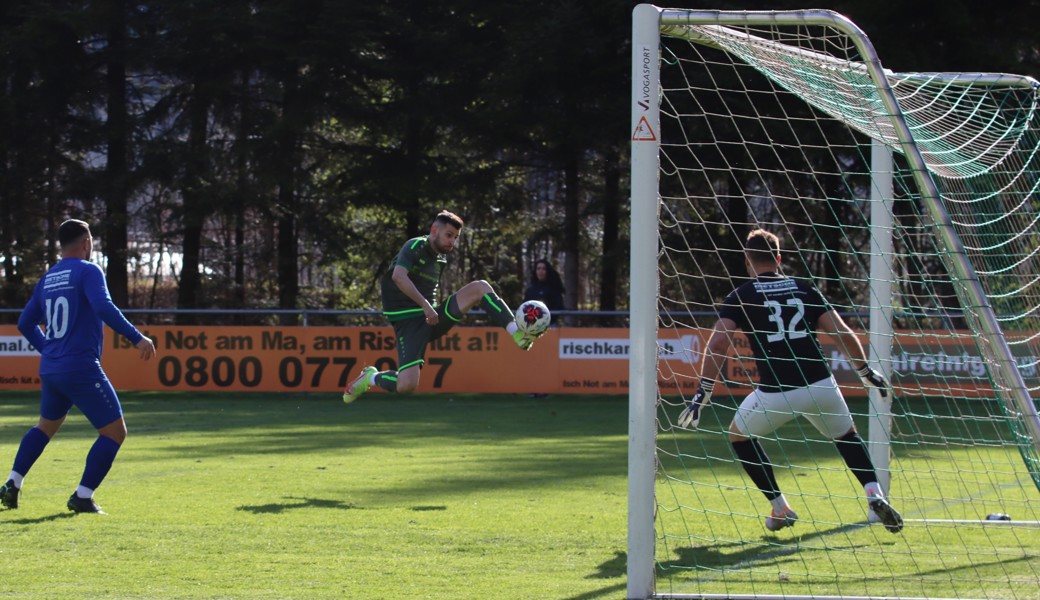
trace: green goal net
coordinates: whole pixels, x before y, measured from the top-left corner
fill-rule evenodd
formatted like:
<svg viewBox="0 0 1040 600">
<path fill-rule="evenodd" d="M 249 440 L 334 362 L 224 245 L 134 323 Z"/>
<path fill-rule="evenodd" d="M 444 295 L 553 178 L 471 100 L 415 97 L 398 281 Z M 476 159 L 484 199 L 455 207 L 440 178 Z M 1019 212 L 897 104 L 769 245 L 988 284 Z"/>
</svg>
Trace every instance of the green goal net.
<svg viewBox="0 0 1040 600">
<path fill-rule="evenodd" d="M 1040 133 L 1036 81 L 1022 76 L 985 73 L 896 73 L 883 69 L 867 38 L 842 16 L 827 11 L 734 13 L 659 9 L 643 5 L 635 10 L 633 50 L 633 355 L 652 351 L 654 360 L 633 359 L 629 597 L 804 597 L 1035 598 L 1040 587 L 1040 425 L 1033 396 L 1040 387 L 1040 196 Z M 895 536 L 870 520 L 862 490 L 834 447 L 804 419 L 796 419 L 762 440 L 783 491 L 800 516 L 796 526 L 773 533 L 762 527 L 771 505 L 745 475 L 728 441 L 728 424 L 757 377 L 748 346 L 739 342 L 696 432 L 678 428 L 677 416 L 696 389 L 703 346 L 721 298 L 747 278 L 741 241 L 759 226 L 781 237 L 784 273 L 813 282 L 861 336 L 872 365 L 893 381 L 894 398 L 869 394 L 833 342 L 821 337 L 825 356 L 850 406 L 889 496 L 907 522 Z"/>
</svg>

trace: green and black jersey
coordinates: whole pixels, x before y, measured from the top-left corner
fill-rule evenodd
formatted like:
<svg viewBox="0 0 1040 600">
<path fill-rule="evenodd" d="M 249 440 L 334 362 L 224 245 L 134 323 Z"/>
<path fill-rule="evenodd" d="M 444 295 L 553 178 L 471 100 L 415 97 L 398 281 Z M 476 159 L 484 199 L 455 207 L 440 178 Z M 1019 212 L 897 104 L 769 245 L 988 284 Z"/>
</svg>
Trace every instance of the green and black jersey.
<svg viewBox="0 0 1040 600">
<path fill-rule="evenodd" d="M 384 315 L 391 322 L 423 315 L 423 310 L 399 289 L 391 277 L 396 266 L 401 266 L 408 270 L 409 277 L 418 290 L 432 305 L 436 306 L 437 295 L 441 274 L 447 263 L 447 256 L 434 251 L 427 235 L 407 240 L 381 281 L 381 292 Z"/>
</svg>

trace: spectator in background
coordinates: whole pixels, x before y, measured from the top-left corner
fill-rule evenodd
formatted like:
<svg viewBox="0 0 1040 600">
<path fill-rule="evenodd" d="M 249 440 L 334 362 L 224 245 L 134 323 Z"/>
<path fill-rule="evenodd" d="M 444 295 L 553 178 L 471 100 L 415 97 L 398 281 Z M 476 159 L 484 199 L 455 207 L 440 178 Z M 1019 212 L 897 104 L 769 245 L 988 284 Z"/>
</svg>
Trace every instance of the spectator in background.
<svg viewBox="0 0 1040 600">
<path fill-rule="evenodd" d="M 535 263 L 532 273 L 531 280 L 525 292 L 523 301 L 536 300 L 543 302 L 550 309 L 552 325 L 556 325 L 558 320 L 557 310 L 564 310 L 564 296 L 565 290 L 560 275 L 546 259 L 540 259 Z"/>
<path fill-rule="evenodd" d="M 564 310 L 564 288 L 560 274 L 554 269 L 547 259 L 541 259 L 536 262 L 532 271 L 531 279 L 524 296 L 523 301 L 536 300 L 541 301 L 549 308 L 551 315 L 551 324 L 556 327 L 559 317 L 558 310 Z M 533 393 L 528 396 L 534 398 L 543 398 L 549 395 L 545 393 Z"/>
</svg>

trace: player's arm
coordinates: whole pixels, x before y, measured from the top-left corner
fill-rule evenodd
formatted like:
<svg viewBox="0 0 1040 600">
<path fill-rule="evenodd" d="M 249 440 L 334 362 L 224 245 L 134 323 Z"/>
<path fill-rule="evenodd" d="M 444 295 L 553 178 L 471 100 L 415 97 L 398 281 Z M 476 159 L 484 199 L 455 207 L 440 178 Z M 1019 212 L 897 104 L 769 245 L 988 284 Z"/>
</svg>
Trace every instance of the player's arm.
<svg viewBox="0 0 1040 600">
<path fill-rule="evenodd" d="M 732 336 L 736 331 L 738 327 L 737 323 L 731 319 L 721 317 L 714 326 L 707 343 L 702 361 L 700 382 L 697 391 L 679 416 L 679 426 L 695 430 L 698 425 L 701 414 L 701 409 L 709 405 L 712 393 L 716 383 L 722 374 L 728 355 L 732 348 Z"/>
<path fill-rule="evenodd" d="M 737 333 L 738 327 L 736 322 L 728 318 L 720 318 L 716 323 L 706 345 L 705 353 L 702 362 L 701 377 L 702 386 L 706 378 L 716 382 L 720 376 L 733 345 L 732 336 Z"/>
<path fill-rule="evenodd" d="M 427 299 L 420 293 L 408 275 L 408 269 L 400 265 L 396 265 L 392 273 L 392 279 L 396 286 L 410 299 L 423 309 L 427 323 L 434 326 L 438 320 L 438 314 Z"/>
<path fill-rule="evenodd" d="M 29 301 L 20 315 L 17 326 L 22 335 L 28 340 L 33 347 L 42 352 L 46 342 L 46 338 L 39 325 L 43 321 L 44 315 L 40 304 L 34 292 L 33 296 Z"/>
<path fill-rule="evenodd" d="M 146 361 L 155 355 L 155 347 L 151 339 L 145 336 L 130 323 L 112 300 L 103 275 L 99 267 L 84 270 L 82 285 L 83 292 L 92 310 L 101 320 L 115 331 L 128 339 L 140 352 L 140 357 Z"/>
<path fill-rule="evenodd" d="M 835 310 L 831 309 L 821 315 L 817 323 L 817 331 L 834 337 L 841 352 L 845 355 L 865 386 L 877 387 L 883 397 L 887 397 L 890 386 L 881 373 L 870 367 L 865 351 L 857 335 L 847 324 Z"/>
</svg>

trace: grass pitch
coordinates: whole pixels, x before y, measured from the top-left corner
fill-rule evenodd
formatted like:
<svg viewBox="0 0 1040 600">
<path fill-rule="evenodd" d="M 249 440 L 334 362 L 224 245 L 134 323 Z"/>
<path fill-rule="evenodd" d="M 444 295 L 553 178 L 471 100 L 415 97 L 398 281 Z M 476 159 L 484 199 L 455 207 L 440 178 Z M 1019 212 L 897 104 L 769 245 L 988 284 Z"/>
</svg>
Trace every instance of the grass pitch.
<svg viewBox="0 0 1040 600">
<path fill-rule="evenodd" d="M 109 515 L 74 515 L 64 508 L 96 433 L 76 410 L 26 479 L 19 510 L 0 511 L 0 597 L 14 599 L 253 599 L 618 600 L 625 599 L 628 407 L 624 396 L 394 396 L 372 393 L 347 407 L 334 395 L 123 393 L 130 436 L 96 498 Z M 783 464 L 815 465 L 810 469 L 779 470 L 804 519 L 793 529 L 769 535 L 762 527 L 763 500 L 734 463 L 725 436 L 706 431 L 677 433 L 674 442 L 686 453 L 682 461 L 661 453 L 663 472 L 658 478 L 658 592 L 663 593 L 853 594 L 908 597 L 1034 598 L 1040 582 L 1040 546 L 1035 529 L 909 526 L 899 535 L 855 523 L 863 509 L 856 488 L 831 443 L 797 444 L 801 431 L 786 431 L 784 445 L 769 448 Z M 38 393 L 7 393 L 0 397 L 0 475 L 6 475 L 21 437 L 36 420 Z M 942 466 L 922 448 L 904 447 L 899 454 L 926 473 Z M 911 519 L 932 516 L 928 506 L 910 501 L 914 490 L 904 490 L 898 507 Z M 985 548 L 994 556 L 966 567 L 957 549 Z M 721 398 L 705 422 L 728 418 L 729 403 Z M 1013 512 L 1018 519 L 1036 501 L 1032 489 Z M 860 587 L 837 583 L 839 577 L 858 574 Z M 982 448 L 968 458 L 994 465 L 982 452 L 999 450 Z M 672 478 L 712 483 L 703 486 L 672 482 Z"/>
<path fill-rule="evenodd" d="M 661 433 L 658 439 L 661 471 L 657 489 L 657 592 L 664 594 L 770 594 L 783 597 L 960 598 L 1013 600 L 1040 599 L 1040 495 L 1017 449 L 1000 440 L 996 419 L 972 421 L 966 414 L 997 414 L 994 405 L 983 411 L 980 400 L 929 403 L 918 399 L 901 400 L 896 410 L 891 500 L 907 521 L 898 535 L 868 523 L 862 489 L 830 441 L 823 438 L 802 418 L 783 426 L 763 446 L 775 464 L 778 482 L 800 517 L 796 526 L 773 533 L 763 527 L 771 507 L 745 476 L 726 444 L 726 429 L 736 407 L 736 399 L 720 397 L 701 421 L 702 430 Z M 986 513 L 1012 513 L 1014 522 L 987 522 Z M 854 415 L 868 412 L 865 399 L 851 402 Z M 962 434 L 970 426 L 980 430 L 974 435 Z M 988 439 L 989 443 L 963 443 L 970 439 Z"/>
<path fill-rule="evenodd" d="M 528 398 L 524 396 L 416 396 L 404 398 L 372 393 L 348 407 L 332 396 L 122 393 L 129 435 L 112 471 L 95 496 L 108 515 L 72 515 L 64 504 L 78 482 L 87 450 L 97 434 L 76 410 L 26 478 L 19 509 L 0 511 L 0 596 L 13 599 L 106 598 L 218 599 L 417 598 L 442 599 L 619 599 L 625 597 L 627 399 L 619 396 Z M 6 393 L 0 401 L 0 466 L 5 476 L 23 433 L 36 421 L 37 393 Z"/>
</svg>

